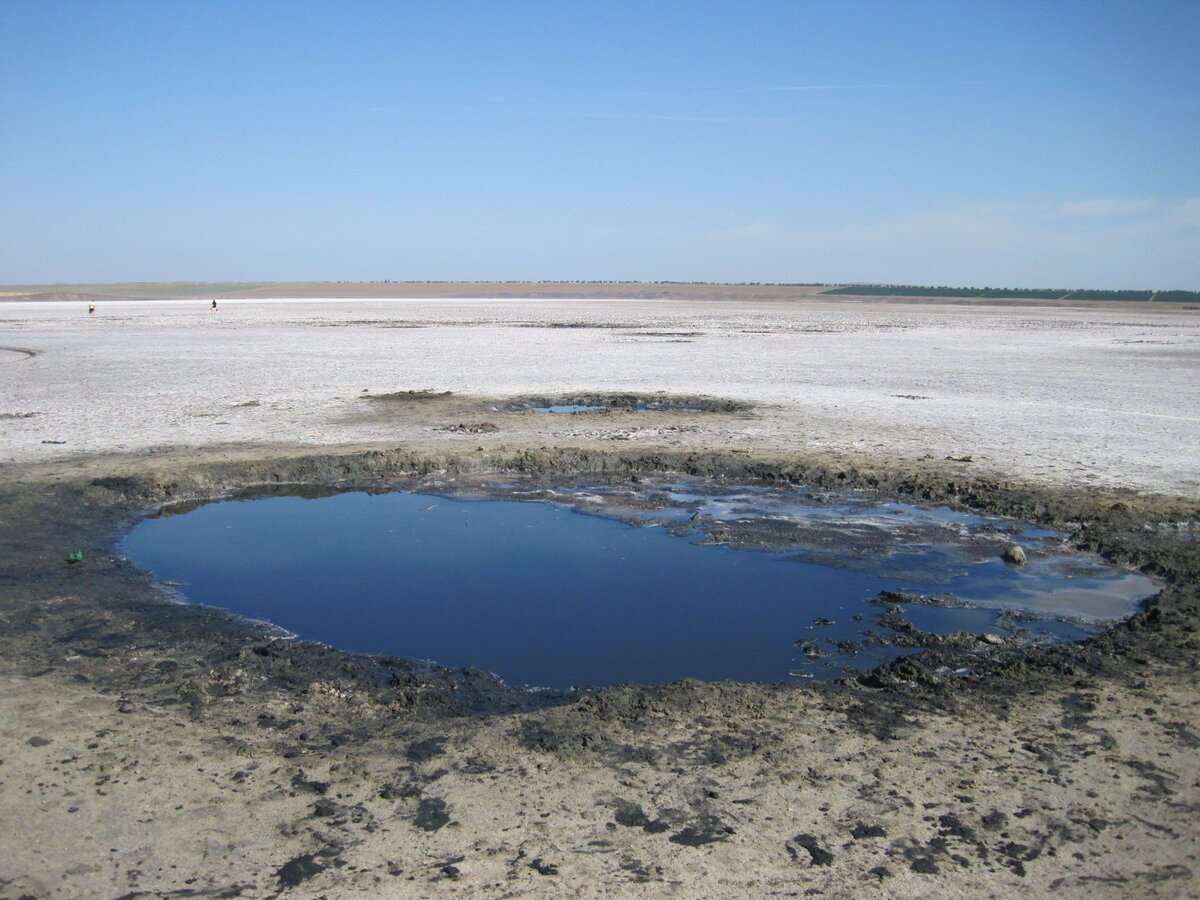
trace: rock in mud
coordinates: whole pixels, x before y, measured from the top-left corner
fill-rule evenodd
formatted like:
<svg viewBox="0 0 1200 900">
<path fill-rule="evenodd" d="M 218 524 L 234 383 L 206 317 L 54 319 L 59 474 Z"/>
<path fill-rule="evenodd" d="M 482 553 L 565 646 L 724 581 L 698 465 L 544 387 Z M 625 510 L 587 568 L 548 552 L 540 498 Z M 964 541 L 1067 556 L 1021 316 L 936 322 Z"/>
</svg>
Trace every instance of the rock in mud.
<svg viewBox="0 0 1200 900">
<path fill-rule="evenodd" d="M 1021 566 L 1027 561 L 1027 556 L 1025 551 L 1021 546 L 1013 544 L 1008 546 L 1004 551 L 1002 557 L 1004 561 L 1012 565 Z"/>
</svg>

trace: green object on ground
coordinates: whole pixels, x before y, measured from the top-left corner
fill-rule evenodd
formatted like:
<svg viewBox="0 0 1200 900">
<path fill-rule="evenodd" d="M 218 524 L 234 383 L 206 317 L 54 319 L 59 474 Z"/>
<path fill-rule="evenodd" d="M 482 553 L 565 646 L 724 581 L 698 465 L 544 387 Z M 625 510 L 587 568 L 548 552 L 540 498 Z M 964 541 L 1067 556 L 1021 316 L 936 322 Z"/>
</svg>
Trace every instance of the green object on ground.
<svg viewBox="0 0 1200 900">
<path fill-rule="evenodd" d="M 68 563 L 75 563 L 81 561 L 84 557 L 83 552 L 77 550 L 70 553 L 66 558 Z"/>
</svg>

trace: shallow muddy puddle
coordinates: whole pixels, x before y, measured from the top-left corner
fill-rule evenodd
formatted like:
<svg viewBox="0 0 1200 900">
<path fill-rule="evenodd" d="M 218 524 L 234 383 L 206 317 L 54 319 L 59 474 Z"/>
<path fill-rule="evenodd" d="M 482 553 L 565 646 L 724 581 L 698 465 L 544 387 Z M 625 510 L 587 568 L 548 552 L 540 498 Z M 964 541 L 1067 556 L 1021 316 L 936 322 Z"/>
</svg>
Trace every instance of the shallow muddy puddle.
<svg viewBox="0 0 1200 900">
<path fill-rule="evenodd" d="M 593 413 L 641 413 L 692 414 L 746 412 L 750 407 L 745 402 L 709 397 L 668 395 L 660 393 L 649 395 L 619 394 L 587 394 L 556 396 L 528 396 L 511 398 L 496 408 L 509 412 L 566 415 Z"/>
<path fill-rule="evenodd" d="M 489 670 L 510 684 L 557 688 L 667 682 L 682 678 L 770 682 L 799 677 L 833 677 L 921 649 L 947 634 L 967 648 L 1076 640 L 1129 613 L 1156 589 L 1150 580 L 1068 551 L 1062 534 L 1006 520 L 844 494 L 660 478 L 622 485 L 477 481 L 417 485 L 415 491 L 351 492 L 311 499 L 289 496 L 215 502 L 183 514 L 146 518 L 125 537 L 119 549 L 162 581 L 178 584 L 187 602 L 216 606 L 344 650 L 414 658 Z M 1023 566 L 1008 565 L 999 557 L 1014 542 L 1029 555 Z"/>
<path fill-rule="evenodd" d="M 665 411 L 676 412 L 697 413 L 706 411 L 698 408 L 657 406 L 652 404 L 641 403 L 621 406 L 569 404 L 556 404 L 532 407 L 531 411 L 539 413 L 570 414 L 576 413 L 621 411 L 630 412 L 660 412 Z"/>
</svg>

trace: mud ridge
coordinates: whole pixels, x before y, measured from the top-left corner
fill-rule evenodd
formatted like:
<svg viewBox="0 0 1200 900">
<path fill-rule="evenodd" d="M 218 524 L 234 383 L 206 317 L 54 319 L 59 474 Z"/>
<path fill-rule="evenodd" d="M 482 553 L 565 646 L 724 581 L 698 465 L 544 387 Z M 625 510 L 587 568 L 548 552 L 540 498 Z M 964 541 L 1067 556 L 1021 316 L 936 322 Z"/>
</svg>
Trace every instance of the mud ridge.
<svg viewBox="0 0 1200 900">
<path fill-rule="evenodd" d="M 1167 586 L 1142 612 L 1101 636 L 1078 644 L 1031 651 L 1015 660 L 1009 653 L 984 668 L 1026 684 L 1042 672 L 1055 679 L 1066 669 L 1097 667 L 1105 672 L 1121 668 L 1123 658 L 1135 652 L 1175 663 L 1195 632 L 1198 617 L 1194 583 L 1200 578 L 1200 547 L 1190 536 L 1200 508 L 1185 501 L 1039 488 L 933 472 L 915 472 L 868 463 L 844 466 L 828 460 L 768 459 L 718 452 L 608 452 L 567 448 L 467 454 L 397 450 L 266 458 L 229 464 L 196 460 L 179 469 L 157 465 L 133 474 L 113 474 L 55 486 L 49 495 L 40 493 L 42 518 L 60 504 L 89 513 L 87 522 L 60 523 L 59 546 L 87 544 L 89 558 L 110 559 L 114 573 L 126 567 L 111 555 L 111 543 L 140 515 L 163 503 L 177 512 L 218 496 L 250 497 L 278 493 L 322 496 L 361 487 L 384 489 L 389 478 L 511 473 L 529 476 L 590 475 L 619 480 L 661 473 L 677 473 L 735 481 L 866 489 L 921 502 L 947 503 L 1069 530 L 1080 547 L 1163 580 Z M 904 684 L 907 689 L 935 689 L 946 681 L 936 672 L 959 661 L 947 650 L 898 660 L 866 677 L 871 686 Z M 17 546 L 6 556 L 13 581 L 30 561 Z M 101 575 L 96 563 L 61 574 L 73 582 Z M 231 619 L 226 628 L 232 635 L 245 628 Z M 6 491 L 19 504 L 22 490 Z M 55 571 L 60 559 L 44 560 Z"/>
</svg>

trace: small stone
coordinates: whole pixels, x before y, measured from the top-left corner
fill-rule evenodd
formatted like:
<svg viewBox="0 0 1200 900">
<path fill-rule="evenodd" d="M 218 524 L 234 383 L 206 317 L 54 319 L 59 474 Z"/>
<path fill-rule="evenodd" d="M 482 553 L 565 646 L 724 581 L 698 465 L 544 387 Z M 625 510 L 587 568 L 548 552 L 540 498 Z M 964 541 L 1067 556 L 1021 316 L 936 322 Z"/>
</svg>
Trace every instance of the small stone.
<svg viewBox="0 0 1200 900">
<path fill-rule="evenodd" d="M 1013 565 L 1022 565 L 1027 561 L 1027 557 L 1026 553 L 1022 547 L 1014 544 L 1007 547 L 1004 551 L 1002 557 L 1004 561 Z"/>
</svg>

